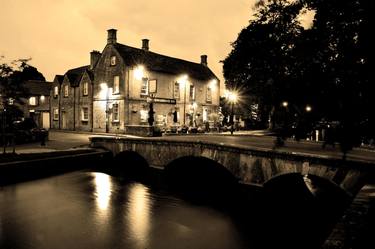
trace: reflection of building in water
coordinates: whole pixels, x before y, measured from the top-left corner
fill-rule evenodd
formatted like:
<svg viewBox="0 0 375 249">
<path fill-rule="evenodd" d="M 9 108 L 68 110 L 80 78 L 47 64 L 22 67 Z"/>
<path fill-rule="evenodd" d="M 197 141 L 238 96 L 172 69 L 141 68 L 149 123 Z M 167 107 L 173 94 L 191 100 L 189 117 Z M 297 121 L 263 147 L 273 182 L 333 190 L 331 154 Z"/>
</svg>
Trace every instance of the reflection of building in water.
<svg viewBox="0 0 375 249">
<path fill-rule="evenodd" d="M 151 205 L 152 205 L 151 200 L 149 196 L 149 189 L 143 185 L 138 183 L 131 186 L 129 194 L 129 205 L 128 212 L 126 216 L 129 220 L 128 221 L 128 227 L 131 237 L 135 242 L 138 246 L 138 248 L 148 248 L 147 239 L 149 238 Z"/>
</svg>

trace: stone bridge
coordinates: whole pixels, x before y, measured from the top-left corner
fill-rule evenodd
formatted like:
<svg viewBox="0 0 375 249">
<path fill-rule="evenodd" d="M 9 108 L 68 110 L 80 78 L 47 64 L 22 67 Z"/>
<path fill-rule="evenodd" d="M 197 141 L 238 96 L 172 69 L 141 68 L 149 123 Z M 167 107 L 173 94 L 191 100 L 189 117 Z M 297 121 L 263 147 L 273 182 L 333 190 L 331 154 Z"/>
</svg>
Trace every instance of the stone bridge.
<svg viewBox="0 0 375 249">
<path fill-rule="evenodd" d="M 125 151 L 129 151 L 136 152 L 146 160 L 151 167 L 164 168 L 175 160 L 184 157 L 203 157 L 214 161 L 221 165 L 225 168 L 242 183 L 251 185 L 262 186 L 272 179 L 289 174 L 297 174 L 320 177 L 338 186 L 353 198 L 366 182 L 367 178 L 374 173 L 374 163 L 365 162 L 331 159 L 315 156 L 285 152 L 269 149 L 257 149 L 246 147 L 233 146 L 216 143 L 204 142 L 189 142 L 170 140 L 167 138 L 134 138 L 97 136 L 90 138 L 92 148 L 104 148 L 111 151 L 114 156 Z"/>
</svg>

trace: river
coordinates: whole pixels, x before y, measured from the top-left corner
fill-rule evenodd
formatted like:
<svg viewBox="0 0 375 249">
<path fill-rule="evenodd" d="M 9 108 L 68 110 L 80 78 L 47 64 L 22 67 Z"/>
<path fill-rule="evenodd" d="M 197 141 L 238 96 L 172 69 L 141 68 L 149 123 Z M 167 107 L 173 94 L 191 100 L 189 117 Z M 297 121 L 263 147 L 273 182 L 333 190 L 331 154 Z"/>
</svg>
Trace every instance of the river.
<svg viewBox="0 0 375 249">
<path fill-rule="evenodd" d="M 159 249 L 206 249 L 315 248 L 321 241 L 321 237 L 326 235 L 326 230 L 330 223 L 326 219 L 329 215 L 322 216 L 317 205 L 311 205 L 312 201 L 311 196 L 299 193 L 300 197 L 298 203 L 282 196 L 278 201 L 266 201 L 263 195 L 254 190 L 244 190 L 218 198 L 197 198 L 174 191 L 158 180 L 150 181 L 135 181 L 102 172 L 86 170 L 68 173 L 4 186 L 0 188 L 0 248 L 13 249 L 62 249 L 71 248 L 110 249 L 115 248 L 144 249 L 148 248 Z M 277 191 L 273 195 L 281 195 Z"/>
</svg>

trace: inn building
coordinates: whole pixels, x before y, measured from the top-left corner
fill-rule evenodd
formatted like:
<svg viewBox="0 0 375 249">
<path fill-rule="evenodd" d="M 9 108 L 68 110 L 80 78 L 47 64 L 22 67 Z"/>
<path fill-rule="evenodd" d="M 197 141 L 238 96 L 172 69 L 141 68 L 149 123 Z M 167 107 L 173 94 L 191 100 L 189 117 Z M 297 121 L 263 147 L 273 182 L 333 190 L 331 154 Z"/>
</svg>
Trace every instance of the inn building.
<svg viewBox="0 0 375 249">
<path fill-rule="evenodd" d="M 174 126 L 202 126 L 207 123 L 212 125 L 219 110 L 219 80 L 207 65 L 207 56 L 202 54 L 200 64 L 156 53 L 150 50 L 148 39 L 143 39 L 141 48 L 135 48 L 117 42 L 117 30 L 109 28 L 107 35 L 107 43 L 102 52 L 94 51 L 90 52 L 90 65 L 83 66 L 69 70 L 63 75 L 56 75 L 51 90 L 51 127 L 57 129 L 93 131 L 97 132 L 126 133 L 136 133 L 144 127 L 148 127 L 149 107 L 152 101 L 154 109 L 154 125 L 163 128 Z"/>
</svg>

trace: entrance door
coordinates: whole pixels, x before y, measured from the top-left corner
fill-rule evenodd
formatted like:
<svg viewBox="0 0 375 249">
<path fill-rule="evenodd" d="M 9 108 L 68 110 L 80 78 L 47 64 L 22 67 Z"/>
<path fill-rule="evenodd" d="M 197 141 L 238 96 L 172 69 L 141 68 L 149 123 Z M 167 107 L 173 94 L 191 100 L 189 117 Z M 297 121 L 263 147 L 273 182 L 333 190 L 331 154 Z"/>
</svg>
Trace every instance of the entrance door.
<svg viewBox="0 0 375 249">
<path fill-rule="evenodd" d="M 62 118 L 61 123 L 62 121 L 62 127 L 60 128 L 64 129 L 68 128 L 67 127 L 66 112 L 64 111 L 63 110 L 61 114 L 62 114 L 61 120 Z"/>
<path fill-rule="evenodd" d="M 50 127 L 50 113 L 48 112 L 43 112 L 42 115 L 42 127 L 46 129 L 49 129 Z"/>
</svg>

